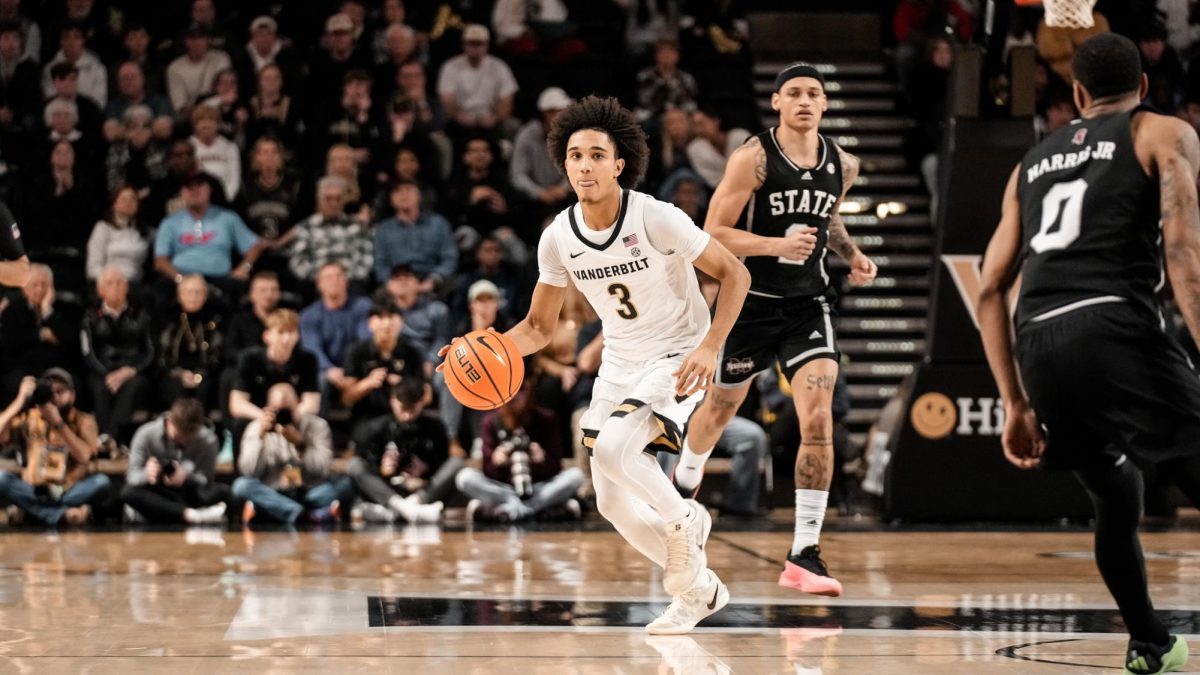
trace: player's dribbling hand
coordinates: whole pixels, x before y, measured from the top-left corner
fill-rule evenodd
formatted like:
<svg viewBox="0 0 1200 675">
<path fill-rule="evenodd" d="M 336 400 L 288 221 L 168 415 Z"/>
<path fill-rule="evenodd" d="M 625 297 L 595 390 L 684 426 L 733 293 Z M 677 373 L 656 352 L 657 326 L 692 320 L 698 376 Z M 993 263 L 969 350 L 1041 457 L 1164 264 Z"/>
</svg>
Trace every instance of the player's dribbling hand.
<svg viewBox="0 0 1200 675">
<path fill-rule="evenodd" d="M 437 355 L 443 361 L 434 368 L 435 372 L 443 372 L 445 367 L 445 357 L 454 342 L 460 339 L 463 336 L 457 336 L 451 339 L 450 344 L 446 344 L 438 350 Z M 494 327 L 490 327 L 486 329 L 493 333 L 497 332 Z"/>
<path fill-rule="evenodd" d="M 676 378 L 676 396 L 688 396 L 698 391 L 707 389 L 708 385 L 712 380 L 716 368 L 717 354 L 715 349 L 702 345 L 694 350 L 684 361 L 678 370 L 671 374 Z"/>
<path fill-rule="evenodd" d="M 780 239 L 777 245 L 777 255 L 785 259 L 803 263 L 814 252 L 817 241 L 816 233 L 818 228 L 810 227 L 796 228 Z"/>
<path fill-rule="evenodd" d="M 1039 464 L 1045 448 L 1045 438 L 1035 412 L 1029 406 L 1013 406 L 1008 414 L 1002 438 L 1002 442 L 1005 456 L 1008 461 L 1019 468 L 1026 469 L 1034 468 Z"/>
<path fill-rule="evenodd" d="M 875 263 L 867 256 L 859 252 L 850 263 L 850 272 L 849 277 L 852 284 L 861 286 L 866 284 L 875 279 L 878 269 Z"/>
</svg>

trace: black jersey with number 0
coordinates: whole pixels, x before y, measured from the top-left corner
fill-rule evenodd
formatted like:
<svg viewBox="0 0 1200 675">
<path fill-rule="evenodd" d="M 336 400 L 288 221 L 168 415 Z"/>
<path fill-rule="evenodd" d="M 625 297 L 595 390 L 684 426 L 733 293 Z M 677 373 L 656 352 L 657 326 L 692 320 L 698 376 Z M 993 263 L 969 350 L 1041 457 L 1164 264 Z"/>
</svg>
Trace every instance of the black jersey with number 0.
<svg viewBox="0 0 1200 675">
<path fill-rule="evenodd" d="M 7 260 L 16 260 L 26 255 L 21 239 L 21 233 L 13 215 L 4 203 L 0 201 L 0 259 Z"/>
<path fill-rule="evenodd" d="M 1162 282 L 1159 181 L 1147 175 L 1136 156 L 1131 129 L 1133 115 L 1155 114 L 1140 107 L 1132 111 L 1079 120 L 1054 132 L 1024 155 L 1018 179 L 1024 261 L 1018 312 L 1018 326 L 1098 303 L 1123 301 L 1158 314 L 1157 291 Z"/>
<path fill-rule="evenodd" d="M 817 241 L 815 251 L 802 263 L 775 256 L 751 256 L 744 260 L 752 278 L 750 293 L 770 297 L 816 296 L 824 294 L 830 282 L 826 264 L 828 226 L 836 204 L 842 192 L 842 170 L 837 146 L 823 135 L 819 137 L 818 163 L 813 167 L 800 167 L 784 154 L 775 137 L 776 127 L 756 135 L 766 154 L 766 175 L 763 185 L 753 193 L 737 224 L 738 228 L 767 237 L 783 237 L 791 230 L 806 227 L 817 227 Z"/>
</svg>

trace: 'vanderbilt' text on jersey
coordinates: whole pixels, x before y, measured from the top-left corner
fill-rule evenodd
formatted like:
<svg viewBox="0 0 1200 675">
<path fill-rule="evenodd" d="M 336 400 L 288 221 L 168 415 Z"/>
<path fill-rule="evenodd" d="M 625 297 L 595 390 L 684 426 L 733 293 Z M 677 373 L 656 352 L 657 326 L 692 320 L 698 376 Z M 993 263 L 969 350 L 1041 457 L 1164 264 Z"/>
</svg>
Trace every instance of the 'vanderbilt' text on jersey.
<svg viewBox="0 0 1200 675">
<path fill-rule="evenodd" d="M 1158 313 L 1157 289 L 1162 281 L 1159 181 L 1147 175 L 1136 156 L 1130 125 L 1133 114 L 1152 114 L 1141 109 L 1079 120 L 1052 133 L 1023 157 L 1018 181 L 1024 261 L 1018 311 L 1018 325 L 1051 318 L 1078 308 L 1104 302 L 1129 302 Z"/>
<path fill-rule="evenodd" d="M 771 297 L 817 296 L 825 292 L 830 282 L 826 267 L 828 226 L 836 204 L 842 192 L 842 169 L 838 152 L 834 143 L 821 134 L 818 163 L 812 168 L 799 167 L 785 155 L 775 137 L 776 127 L 756 135 L 766 153 L 766 177 L 762 186 L 753 193 L 737 224 L 738 228 L 767 237 L 785 237 L 789 232 L 805 227 L 816 227 L 817 246 L 807 260 L 800 262 L 780 257 L 760 256 L 745 257 L 744 261 L 752 277 L 750 294 Z"/>
<path fill-rule="evenodd" d="M 604 359 L 611 357 L 635 364 L 675 353 L 687 353 L 696 347 L 709 328 L 710 318 L 691 262 L 702 253 L 710 238 L 679 209 L 641 193 L 625 189 L 616 223 L 602 231 L 588 230 L 578 203 L 561 212 L 543 233 L 538 247 L 539 282 L 561 287 L 570 281 L 580 290 L 603 323 Z"/>
</svg>

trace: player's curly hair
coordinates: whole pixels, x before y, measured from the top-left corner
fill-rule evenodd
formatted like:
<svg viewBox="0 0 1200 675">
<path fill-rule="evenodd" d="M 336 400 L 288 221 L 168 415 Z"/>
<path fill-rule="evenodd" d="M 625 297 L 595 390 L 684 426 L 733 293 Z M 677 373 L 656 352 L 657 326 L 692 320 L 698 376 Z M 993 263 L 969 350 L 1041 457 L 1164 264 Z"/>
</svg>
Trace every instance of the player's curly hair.
<svg viewBox="0 0 1200 675">
<path fill-rule="evenodd" d="M 616 158 L 625 160 L 625 166 L 618 179 L 619 184 L 626 189 L 634 189 L 644 178 L 648 163 L 649 149 L 644 131 L 632 112 L 622 107 L 616 98 L 588 96 L 570 105 L 558 115 L 547 136 L 547 150 L 560 172 L 565 172 L 565 161 L 568 141 L 575 132 L 585 129 L 593 129 L 607 134 L 614 145 Z"/>
</svg>

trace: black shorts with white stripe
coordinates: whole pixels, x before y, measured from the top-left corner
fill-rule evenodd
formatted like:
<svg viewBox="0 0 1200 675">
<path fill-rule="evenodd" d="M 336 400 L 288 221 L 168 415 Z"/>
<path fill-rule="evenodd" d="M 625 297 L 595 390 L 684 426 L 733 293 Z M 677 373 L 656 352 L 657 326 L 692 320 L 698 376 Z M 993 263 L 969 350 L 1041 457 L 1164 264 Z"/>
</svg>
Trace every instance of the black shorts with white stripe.
<svg viewBox="0 0 1200 675">
<path fill-rule="evenodd" d="M 720 356 L 716 381 L 717 386 L 733 387 L 742 384 L 778 362 L 788 382 L 806 364 L 816 359 L 840 360 L 833 323 L 836 313 L 826 296 L 786 298 L 772 298 L 752 294 L 747 296 L 740 315 L 726 341 Z"/>
</svg>

